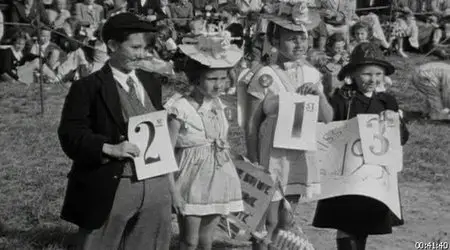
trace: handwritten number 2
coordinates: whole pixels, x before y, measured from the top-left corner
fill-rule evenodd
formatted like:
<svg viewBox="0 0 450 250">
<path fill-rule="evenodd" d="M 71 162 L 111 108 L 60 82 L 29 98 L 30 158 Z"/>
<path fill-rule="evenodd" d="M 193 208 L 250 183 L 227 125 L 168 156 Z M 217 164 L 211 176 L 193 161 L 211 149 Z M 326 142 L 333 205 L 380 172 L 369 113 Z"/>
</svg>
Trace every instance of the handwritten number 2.
<svg viewBox="0 0 450 250">
<path fill-rule="evenodd" d="M 144 154 L 144 160 L 145 164 L 149 164 L 157 162 L 161 160 L 160 156 L 158 155 L 155 157 L 150 157 L 152 156 L 147 157 L 147 153 L 155 137 L 155 128 L 152 122 L 146 121 L 139 123 L 135 128 L 135 132 L 138 133 L 141 131 L 140 125 L 146 125 L 149 131 L 149 135 L 147 145 Z"/>
</svg>

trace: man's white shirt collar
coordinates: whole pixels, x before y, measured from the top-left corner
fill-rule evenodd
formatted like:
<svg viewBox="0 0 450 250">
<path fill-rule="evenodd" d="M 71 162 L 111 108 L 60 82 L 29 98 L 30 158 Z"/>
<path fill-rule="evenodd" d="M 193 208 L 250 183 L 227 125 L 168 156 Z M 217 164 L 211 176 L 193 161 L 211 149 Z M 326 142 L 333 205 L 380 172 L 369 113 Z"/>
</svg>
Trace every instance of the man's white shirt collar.
<svg viewBox="0 0 450 250">
<path fill-rule="evenodd" d="M 130 72 L 127 74 L 122 72 L 110 65 L 109 65 L 112 71 L 113 77 L 127 93 L 131 90 L 130 89 L 127 83 L 127 79 L 130 77 L 133 79 L 136 92 L 137 95 L 142 104 L 145 106 L 144 98 L 145 92 L 143 86 L 140 81 L 137 77 L 134 70 Z"/>
</svg>

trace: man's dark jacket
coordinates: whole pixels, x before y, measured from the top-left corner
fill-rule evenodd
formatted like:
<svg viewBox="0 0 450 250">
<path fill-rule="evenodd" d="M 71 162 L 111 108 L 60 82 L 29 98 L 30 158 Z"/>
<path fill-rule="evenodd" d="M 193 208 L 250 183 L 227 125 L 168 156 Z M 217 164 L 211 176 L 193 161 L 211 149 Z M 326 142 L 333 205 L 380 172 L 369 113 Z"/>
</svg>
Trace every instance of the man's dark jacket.
<svg viewBox="0 0 450 250">
<path fill-rule="evenodd" d="M 63 219 L 73 223 L 84 229 L 96 229 L 101 227 L 109 215 L 124 166 L 123 162 L 107 156 L 102 153 L 103 143 L 117 144 L 127 138 L 127 127 L 123 115 L 117 87 L 110 67 L 107 62 L 102 69 L 82 79 L 73 83 L 66 98 L 58 131 L 59 138 L 63 151 L 74 161 L 68 177 L 68 185 L 61 215 Z M 161 101 L 161 86 L 156 74 L 137 70 L 136 74 L 143 85 L 155 108 L 159 110 L 163 109 Z"/>
</svg>

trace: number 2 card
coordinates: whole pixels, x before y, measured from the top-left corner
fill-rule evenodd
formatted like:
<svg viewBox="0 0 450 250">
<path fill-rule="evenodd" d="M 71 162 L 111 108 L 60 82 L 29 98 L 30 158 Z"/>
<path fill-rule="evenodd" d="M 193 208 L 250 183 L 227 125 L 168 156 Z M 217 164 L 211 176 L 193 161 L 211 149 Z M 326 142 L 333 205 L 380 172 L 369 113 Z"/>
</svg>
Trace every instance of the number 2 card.
<svg viewBox="0 0 450 250">
<path fill-rule="evenodd" d="M 135 168 L 138 181 L 139 180 L 150 178 L 177 171 L 178 169 L 173 150 L 169 133 L 167 121 L 167 111 L 158 111 L 139 116 L 131 117 L 128 124 L 128 136 L 129 142 L 137 145 L 140 150 L 140 155 L 134 158 Z"/>
</svg>

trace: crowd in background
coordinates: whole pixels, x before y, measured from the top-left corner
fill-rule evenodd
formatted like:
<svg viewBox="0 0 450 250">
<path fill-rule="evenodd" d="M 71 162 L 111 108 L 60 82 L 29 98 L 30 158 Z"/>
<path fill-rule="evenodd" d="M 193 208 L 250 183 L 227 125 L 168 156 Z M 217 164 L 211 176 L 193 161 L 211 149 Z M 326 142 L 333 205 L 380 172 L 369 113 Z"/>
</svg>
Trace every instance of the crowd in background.
<svg viewBox="0 0 450 250">
<path fill-rule="evenodd" d="M 0 17 L 8 24 L 0 24 L 2 38 L 0 76 L 7 81 L 19 81 L 38 69 L 39 65 L 38 58 L 42 58 L 44 63 L 43 72 L 48 81 L 69 81 L 96 71 L 108 60 L 107 47 L 99 36 L 102 25 L 108 17 L 117 13 L 128 11 L 133 12 L 157 26 L 159 31 L 158 37 L 150 37 L 149 56 L 147 61 L 143 60 L 142 67 L 167 73 L 173 73 L 173 63 L 177 55 L 177 45 L 195 40 L 196 36 L 204 30 L 206 20 L 217 23 L 221 22 L 233 36 L 242 38 L 233 42 L 245 49 L 245 61 L 248 65 L 253 62 L 269 63 L 275 53 L 266 42 L 267 23 L 264 19 L 264 14 L 271 8 L 272 2 L 259 0 L 237 0 L 233 2 L 221 0 L 128 0 L 47 0 L 43 1 L 31 0 L 10 1 Z M 338 0 L 334 1 L 308 0 L 309 5 L 320 10 L 321 24 L 310 32 L 311 53 L 309 59 L 331 82 L 336 81 L 335 75 L 348 60 L 348 56 L 356 45 L 365 41 L 377 42 L 386 54 L 397 53 L 403 57 L 408 57 L 406 52 L 410 51 L 434 54 L 443 59 L 450 57 L 448 46 L 450 34 L 450 0 L 397 0 L 393 2 L 377 1 Z M 40 16 L 40 30 L 37 29 L 37 16 Z M 385 9 L 369 8 L 378 6 L 389 6 Z M 150 58 L 162 63 L 148 62 Z M 28 77 L 25 81 L 32 82 L 33 78 Z"/>
</svg>

